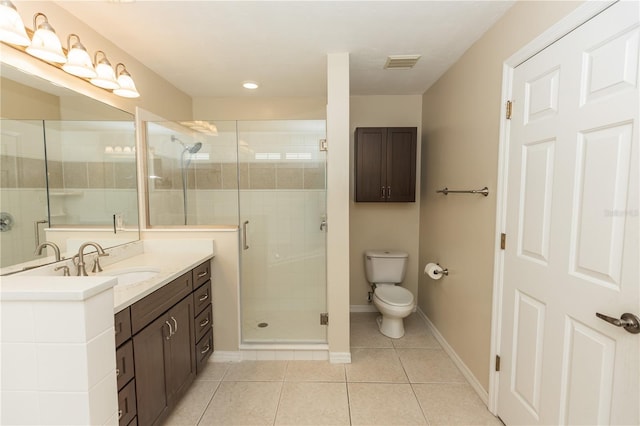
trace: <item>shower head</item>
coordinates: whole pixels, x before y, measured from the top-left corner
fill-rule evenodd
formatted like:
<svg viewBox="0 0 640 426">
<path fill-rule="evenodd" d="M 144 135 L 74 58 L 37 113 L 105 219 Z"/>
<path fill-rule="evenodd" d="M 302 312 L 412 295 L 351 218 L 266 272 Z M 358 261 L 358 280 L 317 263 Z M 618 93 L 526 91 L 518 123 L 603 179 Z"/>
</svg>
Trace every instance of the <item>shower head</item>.
<svg viewBox="0 0 640 426">
<path fill-rule="evenodd" d="M 187 149 L 190 154 L 194 154 L 198 152 L 201 148 L 202 147 L 202 143 L 200 142 L 198 142 L 196 143 L 190 147 L 185 147 L 185 149 Z"/>
<path fill-rule="evenodd" d="M 175 136 L 173 134 L 171 137 L 171 141 L 174 142 L 178 142 L 184 149 L 183 153 L 184 152 L 188 152 L 191 154 L 197 153 L 201 148 L 202 147 L 202 143 L 201 142 L 197 142 L 193 145 L 187 145 Z"/>
</svg>

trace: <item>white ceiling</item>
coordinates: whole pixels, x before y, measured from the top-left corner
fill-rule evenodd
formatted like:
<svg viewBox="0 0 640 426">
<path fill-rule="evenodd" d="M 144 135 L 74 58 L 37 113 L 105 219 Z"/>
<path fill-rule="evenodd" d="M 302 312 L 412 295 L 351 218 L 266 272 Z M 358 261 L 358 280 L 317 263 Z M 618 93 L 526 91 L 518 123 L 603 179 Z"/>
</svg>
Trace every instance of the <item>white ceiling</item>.
<svg viewBox="0 0 640 426">
<path fill-rule="evenodd" d="M 191 97 L 220 96 L 326 96 L 326 54 L 337 52 L 350 52 L 350 82 L 352 95 L 422 94 L 489 28 L 513 5 L 513 1 L 212 1 L 163 1 L 107 2 L 61 0 L 60 5 Z M 415 68 L 411 70 L 383 70 L 387 55 L 422 54 Z M 251 92 L 240 86 L 245 79 L 260 82 L 260 89 Z"/>
</svg>

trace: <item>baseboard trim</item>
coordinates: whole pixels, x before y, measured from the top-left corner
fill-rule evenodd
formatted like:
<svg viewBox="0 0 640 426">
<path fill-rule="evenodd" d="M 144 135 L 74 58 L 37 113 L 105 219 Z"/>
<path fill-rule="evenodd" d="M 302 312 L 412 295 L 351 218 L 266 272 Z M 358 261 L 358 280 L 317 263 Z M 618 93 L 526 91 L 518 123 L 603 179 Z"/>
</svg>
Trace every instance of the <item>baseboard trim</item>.
<svg viewBox="0 0 640 426">
<path fill-rule="evenodd" d="M 350 312 L 356 313 L 373 312 L 379 312 L 373 304 L 368 304 L 366 305 L 350 305 Z"/>
<path fill-rule="evenodd" d="M 436 339 L 441 345 L 446 353 L 447 353 L 466 379 L 482 400 L 485 405 L 488 405 L 488 393 L 482 386 L 470 370 L 434 325 L 420 308 L 418 308 L 417 312 L 426 323 L 428 327 Z"/>
<path fill-rule="evenodd" d="M 333 364 L 350 364 L 351 362 L 351 353 L 349 352 L 329 352 L 329 362 Z"/>
<path fill-rule="evenodd" d="M 209 359 L 209 362 L 238 362 L 242 361 L 242 355 L 240 351 L 215 351 Z"/>
</svg>

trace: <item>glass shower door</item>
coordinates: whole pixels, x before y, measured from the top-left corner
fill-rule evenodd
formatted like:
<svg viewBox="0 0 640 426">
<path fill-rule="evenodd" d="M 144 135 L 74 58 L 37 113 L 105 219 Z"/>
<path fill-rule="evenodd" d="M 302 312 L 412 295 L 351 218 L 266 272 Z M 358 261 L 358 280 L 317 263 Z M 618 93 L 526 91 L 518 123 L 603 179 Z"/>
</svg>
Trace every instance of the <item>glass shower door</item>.
<svg viewBox="0 0 640 426">
<path fill-rule="evenodd" d="M 320 140 L 325 138 L 325 120 L 299 120 L 295 121 L 259 121 L 238 123 L 238 138 L 240 222 L 242 227 L 241 262 L 241 295 L 242 343 L 326 343 L 326 325 L 320 325 L 320 314 L 326 311 L 326 153 L 319 150 Z"/>
</svg>

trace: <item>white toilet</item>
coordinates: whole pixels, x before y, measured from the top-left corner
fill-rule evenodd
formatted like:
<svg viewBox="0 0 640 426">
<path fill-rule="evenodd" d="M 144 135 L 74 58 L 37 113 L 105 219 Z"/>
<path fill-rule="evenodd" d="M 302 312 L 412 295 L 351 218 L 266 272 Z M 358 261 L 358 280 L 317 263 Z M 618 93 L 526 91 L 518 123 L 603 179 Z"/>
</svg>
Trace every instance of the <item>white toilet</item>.
<svg viewBox="0 0 640 426">
<path fill-rule="evenodd" d="M 414 296 L 408 289 L 395 285 L 402 282 L 405 276 L 408 254 L 400 251 L 380 250 L 367 250 L 365 254 L 365 264 L 366 278 L 374 290 L 373 295 L 373 303 L 381 314 L 377 319 L 380 331 L 384 335 L 393 338 L 401 338 L 404 334 L 403 319 L 412 313 L 416 304 Z"/>
</svg>

